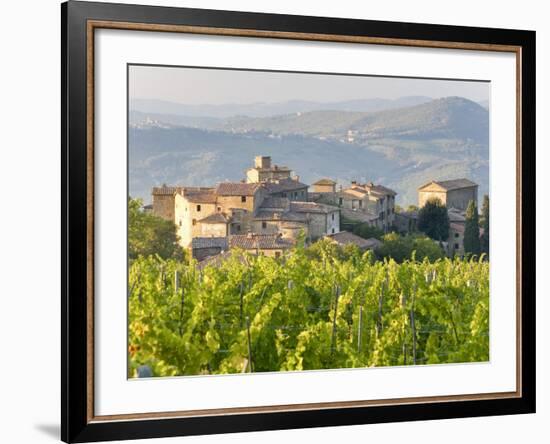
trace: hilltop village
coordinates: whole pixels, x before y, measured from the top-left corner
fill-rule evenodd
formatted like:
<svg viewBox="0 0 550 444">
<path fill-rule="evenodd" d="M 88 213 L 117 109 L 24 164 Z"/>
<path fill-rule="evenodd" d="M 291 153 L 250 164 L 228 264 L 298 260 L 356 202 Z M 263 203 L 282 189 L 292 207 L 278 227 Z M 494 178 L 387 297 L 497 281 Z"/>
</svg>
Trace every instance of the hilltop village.
<svg viewBox="0 0 550 444">
<path fill-rule="evenodd" d="M 212 187 L 164 186 L 152 188 L 152 205 L 144 208 L 155 215 L 171 221 L 176 225 L 181 246 L 190 251 L 193 257 L 199 261 L 216 257 L 233 248 L 239 248 L 257 254 L 279 257 L 285 250 L 293 247 L 301 234 L 309 244 L 323 237 L 341 245 L 356 244 L 362 251 L 377 248 L 381 242 L 376 239 L 365 239 L 343 229 L 343 225 L 364 224 L 378 228 L 385 233 L 394 230 L 404 233 L 416 230 L 417 211 L 404 211 L 397 213 L 395 202 L 396 192 L 380 184 L 353 182 L 346 188 L 329 178 L 323 178 L 310 185 L 301 182 L 289 167 L 274 164 L 269 156 L 257 156 L 254 160 L 254 165 L 247 170 L 244 179 L 239 182 L 222 182 Z M 424 206 L 429 199 L 437 198 L 447 207 L 450 221 L 449 238 L 444 242 L 448 255 L 463 254 L 463 242 L 465 222 L 465 211 L 470 199 L 477 203 L 478 185 L 466 179 L 458 179 L 446 181 L 432 181 L 418 188 L 418 208 Z"/>
</svg>

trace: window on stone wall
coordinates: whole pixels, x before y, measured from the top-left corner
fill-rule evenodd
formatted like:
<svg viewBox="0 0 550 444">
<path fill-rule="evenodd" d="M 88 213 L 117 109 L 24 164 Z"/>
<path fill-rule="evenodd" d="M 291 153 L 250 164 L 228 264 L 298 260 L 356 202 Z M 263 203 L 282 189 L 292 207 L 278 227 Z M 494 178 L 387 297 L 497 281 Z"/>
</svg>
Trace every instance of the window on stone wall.
<svg viewBox="0 0 550 444">
<path fill-rule="evenodd" d="M 262 229 L 266 229 L 267 228 L 267 224 L 264 220 L 262 223 Z"/>
<path fill-rule="evenodd" d="M 459 233 L 455 233 L 454 236 L 456 238 L 460 237 L 459 236 Z"/>
<path fill-rule="evenodd" d="M 339 198 L 339 205 L 341 206 L 343 203 L 343 198 Z"/>
<path fill-rule="evenodd" d="M 457 251 L 459 249 L 459 245 L 460 244 L 456 243 L 455 242 L 454 247 Z"/>
<path fill-rule="evenodd" d="M 201 205 L 197 205 L 196 207 L 196 211 L 199 212 L 201 211 Z"/>
<path fill-rule="evenodd" d="M 246 202 L 246 196 L 241 196 L 241 202 L 244 203 Z"/>
<path fill-rule="evenodd" d="M 278 258 L 281 256 L 281 253 L 278 251 L 275 252 L 275 257 Z"/>
<path fill-rule="evenodd" d="M 331 231 L 332 233 L 333 235 L 335 233 L 335 229 L 333 227 Z"/>
<path fill-rule="evenodd" d="M 331 218 L 334 222 L 335 215 L 334 217 L 334 213 L 332 213 Z"/>
<path fill-rule="evenodd" d="M 180 218 L 179 223 L 180 228 L 182 225 L 182 221 Z"/>
<path fill-rule="evenodd" d="M 197 219 L 193 219 L 192 221 L 192 225 L 195 226 L 197 221 L 195 220 Z"/>
</svg>

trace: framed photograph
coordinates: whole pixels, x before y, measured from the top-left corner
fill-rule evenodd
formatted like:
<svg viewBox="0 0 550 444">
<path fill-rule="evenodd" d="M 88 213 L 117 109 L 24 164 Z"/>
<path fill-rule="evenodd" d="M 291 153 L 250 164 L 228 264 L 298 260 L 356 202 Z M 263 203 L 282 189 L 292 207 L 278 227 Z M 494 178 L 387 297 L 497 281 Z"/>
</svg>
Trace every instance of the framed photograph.
<svg viewBox="0 0 550 444">
<path fill-rule="evenodd" d="M 526 413 L 535 412 L 535 32 L 527 31 L 68 1 L 62 5 L 62 440 L 80 442 Z"/>
</svg>

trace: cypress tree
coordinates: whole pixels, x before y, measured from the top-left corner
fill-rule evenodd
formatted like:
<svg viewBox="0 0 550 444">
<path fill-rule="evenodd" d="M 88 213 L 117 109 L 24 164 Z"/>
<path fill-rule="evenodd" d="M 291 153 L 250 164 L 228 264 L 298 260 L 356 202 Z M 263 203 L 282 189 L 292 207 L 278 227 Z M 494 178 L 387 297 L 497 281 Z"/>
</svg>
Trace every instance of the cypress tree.
<svg viewBox="0 0 550 444">
<path fill-rule="evenodd" d="M 426 203 L 419 211 L 418 216 L 418 229 L 434 240 L 441 241 L 446 241 L 449 235 L 449 220 L 446 206 L 442 204 L 439 199 L 429 199 Z"/>
<path fill-rule="evenodd" d="M 481 252 L 489 255 L 489 195 L 484 195 L 482 207 L 481 212 L 481 222 L 480 224 L 483 229 L 483 233 L 481 236 Z"/>
<path fill-rule="evenodd" d="M 464 238 L 464 248 L 465 254 L 478 255 L 480 254 L 479 219 L 477 208 L 475 201 L 471 200 L 468 205 L 466 213 L 465 229 Z"/>
</svg>

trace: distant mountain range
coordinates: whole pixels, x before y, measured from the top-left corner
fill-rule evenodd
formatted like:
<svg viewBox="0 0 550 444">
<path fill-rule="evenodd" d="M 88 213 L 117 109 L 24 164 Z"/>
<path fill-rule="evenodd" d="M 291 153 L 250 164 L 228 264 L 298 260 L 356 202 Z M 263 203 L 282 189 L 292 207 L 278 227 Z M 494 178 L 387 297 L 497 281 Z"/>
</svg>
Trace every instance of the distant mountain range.
<svg viewBox="0 0 550 444">
<path fill-rule="evenodd" d="M 487 109 L 475 102 L 459 97 L 451 97 L 434 100 L 417 97 L 393 101 L 375 100 L 318 104 L 311 102 L 286 102 L 282 104 L 263 104 L 247 105 L 248 116 L 239 115 L 243 109 L 220 105 L 208 110 L 196 106 L 173 108 L 155 102 L 158 108 L 148 105 L 151 110 L 164 112 L 145 111 L 145 102 L 137 102 L 142 108 L 130 110 L 130 194 L 150 201 L 150 187 L 164 183 L 196 185 L 207 185 L 226 180 L 239 180 L 243 178 L 245 169 L 251 166 L 255 155 L 271 155 L 274 162 L 291 167 L 304 183 L 311 183 L 322 177 L 332 177 L 345 186 L 352 180 L 371 180 L 393 188 L 398 192 L 397 202 L 403 205 L 416 203 L 418 186 L 429 180 L 466 177 L 480 184 L 480 194 L 488 192 L 489 173 L 489 114 Z M 301 109 L 298 104 L 321 108 L 308 111 L 287 111 L 291 109 Z M 181 115 L 183 109 L 192 110 L 197 115 Z M 376 111 L 364 111 L 367 106 L 383 108 Z M 276 109 L 286 109 L 285 113 L 270 115 Z M 353 110 L 352 106 L 362 107 L 362 111 Z"/>
<path fill-rule="evenodd" d="M 141 99 L 130 99 L 130 110 L 150 114 L 165 114 L 192 117 L 203 117 L 224 118 L 236 116 L 259 117 L 266 117 L 299 112 L 303 113 L 313 111 L 325 110 L 369 112 L 413 106 L 433 100 L 432 98 L 423 96 L 406 96 L 394 100 L 378 98 L 362 99 L 334 102 L 320 102 L 296 100 L 273 103 L 203 105 L 191 105 L 161 100 Z"/>
</svg>

